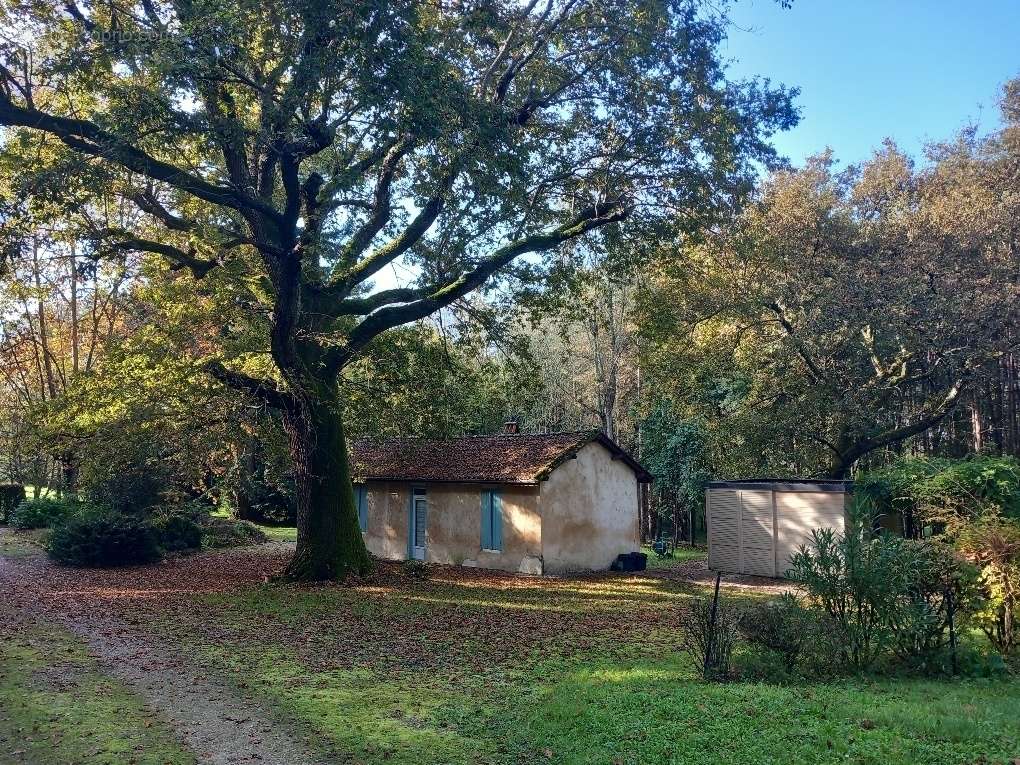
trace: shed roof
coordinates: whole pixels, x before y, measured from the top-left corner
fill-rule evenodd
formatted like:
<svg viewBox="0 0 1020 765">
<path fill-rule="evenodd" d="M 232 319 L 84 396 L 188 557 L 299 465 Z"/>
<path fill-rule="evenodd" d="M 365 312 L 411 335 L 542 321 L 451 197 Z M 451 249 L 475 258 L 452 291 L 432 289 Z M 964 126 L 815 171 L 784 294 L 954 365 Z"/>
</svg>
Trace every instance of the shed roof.
<svg viewBox="0 0 1020 765">
<path fill-rule="evenodd" d="M 652 478 L 642 466 L 613 441 L 599 432 L 585 431 L 541 434 L 506 434 L 486 436 L 469 436 L 443 440 L 414 438 L 374 439 L 357 440 L 351 444 L 351 462 L 355 480 L 475 483 L 534 484 L 545 479 L 562 462 L 575 456 L 580 449 L 589 443 L 597 442 L 634 471 L 639 481 L 648 482 Z"/>
<path fill-rule="evenodd" d="M 735 489 L 759 489 L 786 492 L 823 492 L 850 493 L 853 489 L 853 481 L 837 479 L 801 479 L 779 478 L 750 478 L 747 479 L 709 481 L 706 488 Z"/>
</svg>

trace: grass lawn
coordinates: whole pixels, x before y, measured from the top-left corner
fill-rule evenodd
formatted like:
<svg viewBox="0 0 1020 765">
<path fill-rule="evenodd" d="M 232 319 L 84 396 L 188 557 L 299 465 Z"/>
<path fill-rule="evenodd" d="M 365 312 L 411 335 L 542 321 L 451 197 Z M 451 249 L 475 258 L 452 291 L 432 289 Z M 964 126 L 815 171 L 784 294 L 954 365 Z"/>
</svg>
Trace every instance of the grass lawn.
<svg viewBox="0 0 1020 765">
<path fill-rule="evenodd" d="M 380 582 L 355 589 L 325 588 L 297 589 L 279 585 L 203 597 L 199 611 L 220 614 L 219 643 L 204 648 L 209 657 L 326 749 L 364 763 L 489 763 L 550 762 L 584 765 L 636 763 L 803 763 L 840 762 L 885 764 L 1008 763 L 1020 754 L 1020 684 L 1006 680 L 929 681 L 908 679 L 860 679 L 782 686 L 754 683 L 706 684 L 698 680 L 689 661 L 675 651 L 674 623 L 692 589 L 643 577 L 566 580 L 520 580 L 440 570 L 432 582 L 411 582 L 392 570 Z"/>
<path fill-rule="evenodd" d="M 77 639 L 59 628 L 36 625 L 7 636 L 0 643 L 0 762 L 40 765 L 69 765 L 73 763 L 136 763 L 140 765 L 191 765 L 196 759 L 179 746 L 166 727 L 145 710 L 140 701 L 117 681 L 103 674 Z"/>
<path fill-rule="evenodd" d="M 687 562 L 707 559 L 707 547 L 691 546 L 682 543 L 673 552 L 672 557 L 659 557 L 650 545 L 643 545 L 641 550 L 647 554 L 647 564 L 649 570 L 664 570 L 678 568 Z"/>
<path fill-rule="evenodd" d="M 27 567 L 50 580 L 55 604 L 66 590 L 77 608 L 86 605 L 151 630 L 192 651 L 203 673 L 228 677 L 238 693 L 270 710 L 277 723 L 320 750 L 325 761 L 379 765 L 510 765 L 548 762 L 575 765 L 857 763 L 863 765 L 1005 765 L 1020 757 L 1020 684 L 1015 679 L 943 681 L 902 678 L 857 678 L 828 682 L 707 684 L 699 680 L 689 660 L 676 650 L 677 626 L 691 597 L 706 591 L 671 577 L 615 575 L 556 579 L 507 576 L 475 569 L 433 567 L 424 582 L 405 575 L 399 565 L 381 564 L 373 578 L 357 586 L 295 586 L 265 581 L 265 572 L 282 565 L 288 551 L 269 545 L 182 557 L 161 566 L 122 572 Z M 62 633 L 45 631 L 0 644 L 0 738 L 0 763 L 13 742 L 30 753 L 12 762 L 189 762 L 165 732 L 120 685 L 102 676 L 82 649 Z"/>
</svg>

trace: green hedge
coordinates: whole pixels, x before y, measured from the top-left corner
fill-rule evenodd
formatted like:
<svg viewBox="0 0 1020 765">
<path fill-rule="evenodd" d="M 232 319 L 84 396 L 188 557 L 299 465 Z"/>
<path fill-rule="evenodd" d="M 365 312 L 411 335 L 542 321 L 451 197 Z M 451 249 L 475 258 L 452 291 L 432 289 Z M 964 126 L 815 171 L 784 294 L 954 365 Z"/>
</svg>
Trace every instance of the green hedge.
<svg viewBox="0 0 1020 765">
<path fill-rule="evenodd" d="M 26 529 L 49 528 L 58 525 L 72 516 L 81 509 L 81 504 L 75 501 L 47 498 L 37 498 L 26 500 L 19 504 L 12 514 L 10 520 L 11 525 L 19 529 Z"/>
<path fill-rule="evenodd" d="M 0 483 L 0 524 L 5 524 L 9 522 L 10 518 L 14 511 L 26 498 L 26 490 L 24 485 L 13 483 Z"/>
<path fill-rule="evenodd" d="M 193 520 L 185 515 L 179 514 L 166 514 L 155 519 L 153 525 L 158 537 L 160 547 L 165 551 L 171 552 L 193 550 L 201 547 L 203 532 L 201 527 Z"/>
<path fill-rule="evenodd" d="M 149 522 L 136 517 L 106 512 L 92 512 L 78 515 L 55 527 L 49 538 L 48 551 L 51 558 L 58 563 L 71 566 L 92 567 L 107 567 L 151 563 L 159 560 L 161 556 L 157 532 Z"/>
<path fill-rule="evenodd" d="M 905 532 L 912 536 L 919 536 L 924 525 L 944 526 L 956 519 L 977 516 L 992 508 L 1007 517 L 1020 518 L 1020 461 L 1013 457 L 975 456 L 963 459 L 935 458 L 903 458 L 883 467 L 865 472 L 855 482 L 854 494 L 867 503 L 875 514 L 901 517 Z"/>
</svg>

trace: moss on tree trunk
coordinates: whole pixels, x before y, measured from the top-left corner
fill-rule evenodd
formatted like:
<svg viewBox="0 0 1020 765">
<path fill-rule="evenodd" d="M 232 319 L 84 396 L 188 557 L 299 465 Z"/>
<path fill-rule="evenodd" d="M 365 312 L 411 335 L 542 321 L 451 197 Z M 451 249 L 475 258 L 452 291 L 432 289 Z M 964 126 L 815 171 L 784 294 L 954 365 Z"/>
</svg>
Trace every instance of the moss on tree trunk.
<svg viewBox="0 0 1020 765">
<path fill-rule="evenodd" d="M 285 572 L 287 578 L 305 581 L 342 580 L 352 576 L 362 576 L 370 570 L 371 562 L 360 530 L 352 483 L 352 477 L 338 395 L 334 385 L 313 399 L 306 398 L 286 417 L 297 486 L 297 549 Z"/>
</svg>

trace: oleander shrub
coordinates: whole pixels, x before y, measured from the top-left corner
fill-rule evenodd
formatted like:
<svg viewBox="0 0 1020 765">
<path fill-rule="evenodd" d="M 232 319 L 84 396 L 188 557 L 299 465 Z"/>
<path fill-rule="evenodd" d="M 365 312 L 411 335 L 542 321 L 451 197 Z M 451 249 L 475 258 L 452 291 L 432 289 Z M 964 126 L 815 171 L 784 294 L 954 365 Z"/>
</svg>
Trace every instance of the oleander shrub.
<svg viewBox="0 0 1020 765">
<path fill-rule="evenodd" d="M 159 560 L 161 556 L 157 533 L 150 522 L 139 517 L 102 510 L 81 513 L 56 526 L 50 535 L 47 549 L 52 560 L 63 565 L 82 567 L 110 567 L 151 563 Z"/>
<path fill-rule="evenodd" d="M 15 483 L 0 483 L 0 524 L 6 524 L 10 522 L 10 518 L 14 511 L 22 502 L 26 500 L 26 491 L 24 485 Z"/>
<path fill-rule="evenodd" d="M 72 516 L 81 509 L 80 503 L 75 500 L 56 499 L 45 497 L 23 500 L 10 516 L 10 525 L 19 529 L 27 529 L 50 528 L 60 524 Z"/>
<path fill-rule="evenodd" d="M 789 576 L 804 588 L 811 603 L 820 610 L 832 638 L 826 641 L 833 661 L 855 670 L 868 670 L 880 663 L 905 665 L 931 672 L 943 671 L 952 661 L 948 654 L 950 627 L 961 623 L 978 605 L 977 571 L 943 542 L 931 540 L 910 540 L 884 533 L 874 537 L 857 514 L 842 534 L 828 528 L 814 531 L 810 542 L 792 556 Z"/>
</svg>

